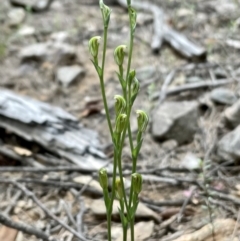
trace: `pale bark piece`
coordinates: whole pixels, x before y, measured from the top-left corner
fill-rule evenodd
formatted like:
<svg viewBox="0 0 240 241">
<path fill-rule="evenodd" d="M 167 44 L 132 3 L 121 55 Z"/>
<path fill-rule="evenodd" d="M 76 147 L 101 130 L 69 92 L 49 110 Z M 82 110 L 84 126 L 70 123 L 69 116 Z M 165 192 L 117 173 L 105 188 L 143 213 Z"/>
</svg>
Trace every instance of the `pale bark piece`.
<svg viewBox="0 0 240 241">
<path fill-rule="evenodd" d="M 210 223 L 206 225 L 200 229 L 192 233 L 183 235 L 179 238 L 172 240 L 175 241 L 212 241 L 212 233 L 213 229 L 212 228 L 214 227 L 215 240 L 220 241 L 226 241 L 233 240 L 235 241 L 235 239 L 230 239 L 232 236 L 235 227 L 237 224 L 237 229 L 239 229 L 239 225 L 235 220 L 231 219 L 219 219 L 215 221 L 214 221 L 213 225 Z"/>
<path fill-rule="evenodd" d="M 157 214 L 140 202 L 138 206 L 136 214 L 136 218 L 140 218 L 138 219 L 145 218 L 152 219 L 159 223 L 160 222 L 160 218 Z M 91 204 L 91 210 L 95 216 L 101 216 L 105 217 L 106 213 L 106 208 L 103 200 L 94 200 Z M 112 215 L 118 215 L 119 213 L 118 211 L 119 203 L 116 199 L 113 204 L 113 208 Z"/>
<path fill-rule="evenodd" d="M 151 236 L 154 230 L 154 222 L 152 221 L 148 221 L 150 222 L 140 222 L 136 224 L 135 223 L 134 230 L 135 236 L 135 240 L 140 241 L 141 241 L 145 240 Z M 131 241 L 131 234 L 130 229 L 128 229 L 127 240 L 127 241 Z M 122 231 L 119 236 L 116 240 L 117 241 L 121 241 L 123 240 L 123 236 Z"/>
<path fill-rule="evenodd" d="M 3 225 L 0 229 L 0 240 L 3 241 L 15 241 L 16 237 L 18 233 L 18 230 L 14 229 L 4 226 Z"/>
<path fill-rule="evenodd" d="M 44 148 L 59 157 L 59 156 L 66 159 L 75 164 L 87 170 L 97 170 L 107 164 L 104 153 L 102 152 L 97 132 L 84 128 L 74 116 L 60 108 L 43 102 L 38 101 L 28 97 L 19 95 L 11 91 L 0 89 L 0 127 L 1 127 L 15 134 L 28 141 L 37 143 Z"/>
</svg>

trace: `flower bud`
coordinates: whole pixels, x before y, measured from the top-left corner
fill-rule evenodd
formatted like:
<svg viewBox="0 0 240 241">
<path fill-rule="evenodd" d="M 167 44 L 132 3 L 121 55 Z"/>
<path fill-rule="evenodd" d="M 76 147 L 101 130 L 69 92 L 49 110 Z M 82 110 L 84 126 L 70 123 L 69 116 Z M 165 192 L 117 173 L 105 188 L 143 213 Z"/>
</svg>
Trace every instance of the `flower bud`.
<svg viewBox="0 0 240 241">
<path fill-rule="evenodd" d="M 109 26 L 108 25 L 110 18 L 111 10 L 108 6 L 103 3 L 103 0 L 100 0 L 99 3 L 99 5 L 101 9 L 104 23 L 105 26 Z"/>
<path fill-rule="evenodd" d="M 132 184 L 131 182 L 133 193 L 134 191 L 137 195 L 138 194 L 141 192 L 142 188 L 142 175 L 138 173 L 133 173 L 132 176 Z"/>
<path fill-rule="evenodd" d="M 124 57 L 126 50 L 127 46 L 125 45 L 119 45 L 114 51 L 114 58 L 117 65 L 120 66 L 123 64 Z"/>
<path fill-rule="evenodd" d="M 101 168 L 99 171 L 99 181 L 100 185 L 102 188 L 103 189 L 107 189 L 108 187 L 108 177 L 107 172 L 105 168 Z"/>
<path fill-rule="evenodd" d="M 135 70 L 131 70 L 129 74 L 129 79 L 128 77 L 129 84 L 130 86 L 132 82 L 136 75 L 136 71 Z"/>
<path fill-rule="evenodd" d="M 147 114 L 145 114 L 147 113 L 141 110 L 137 110 L 136 112 L 137 114 L 138 130 L 140 132 L 144 132 L 146 130 L 148 123 L 149 119 Z"/>
<path fill-rule="evenodd" d="M 98 56 L 99 43 L 101 38 L 100 36 L 94 36 L 96 37 L 92 37 L 89 41 L 89 51 L 91 55 L 95 58 Z"/>
<path fill-rule="evenodd" d="M 116 116 L 117 116 L 122 113 L 123 113 L 126 107 L 126 102 L 124 98 L 120 95 L 115 95 L 114 100 L 115 98 L 115 108 Z"/>
<path fill-rule="evenodd" d="M 130 7 L 129 12 L 130 10 L 130 17 L 131 29 L 134 33 L 135 27 L 136 29 L 137 18 L 137 14 L 134 8 Z"/>
<path fill-rule="evenodd" d="M 135 76 L 134 81 L 132 85 L 131 96 L 131 103 L 132 105 L 135 100 L 139 91 L 140 87 L 139 81 L 138 81 L 136 77 Z"/>
<path fill-rule="evenodd" d="M 124 130 L 126 124 L 127 116 L 126 114 L 119 114 L 117 118 L 115 131 L 118 135 L 119 134 Z"/>
<path fill-rule="evenodd" d="M 117 177 L 115 181 L 115 191 L 116 195 L 115 193 L 117 199 L 121 200 L 124 196 L 123 192 L 123 188 L 122 186 L 120 177 Z"/>
</svg>

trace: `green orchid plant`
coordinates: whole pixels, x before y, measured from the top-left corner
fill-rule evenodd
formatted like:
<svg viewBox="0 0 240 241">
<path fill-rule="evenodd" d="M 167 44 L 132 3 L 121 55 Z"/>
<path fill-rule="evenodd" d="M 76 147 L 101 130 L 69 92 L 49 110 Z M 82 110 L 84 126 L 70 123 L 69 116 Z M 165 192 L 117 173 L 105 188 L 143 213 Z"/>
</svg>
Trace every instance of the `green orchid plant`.
<svg viewBox="0 0 240 241">
<path fill-rule="evenodd" d="M 119 201 L 119 213 L 122 225 L 123 233 L 123 241 L 127 241 L 127 231 L 130 226 L 131 232 L 131 241 L 134 241 L 134 230 L 135 216 L 138 204 L 138 196 L 142 188 L 142 175 L 136 172 L 137 161 L 143 140 L 143 134 L 147 128 L 149 117 L 143 110 L 137 110 L 136 113 L 138 128 L 136 140 L 133 140 L 133 136 L 131 131 L 130 120 L 133 105 L 139 91 L 139 82 L 136 77 L 136 71 L 131 69 L 134 35 L 136 27 L 136 21 L 137 15 L 135 10 L 131 5 L 131 0 L 127 0 L 130 33 L 129 48 L 125 45 L 117 46 L 114 52 L 114 58 L 115 62 L 118 67 L 117 77 L 122 88 L 122 95 L 114 95 L 115 103 L 115 121 L 113 126 L 110 117 L 106 95 L 104 81 L 105 59 L 106 55 L 108 28 L 110 20 L 111 9 L 100 0 L 99 3 L 102 15 L 104 30 L 103 37 L 102 58 L 100 62 L 98 56 L 101 37 L 99 36 L 92 37 L 89 42 L 89 51 L 92 57 L 92 62 L 98 75 L 100 82 L 102 96 L 107 120 L 112 141 L 114 147 L 113 170 L 112 172 L 113 176 L 112 180 L 111 193 L 109 192 L 108 185 L 108 176 L 107 171 L 104 167 L 99 170 L 99 181 L 103 191 L 104 200 L 106 208 L 108 232 L 108 241 L 112 241 L 111 234 L 111 222 L 114 198 Z M 132 169 L 130 193 L 128 195 L 125 189 L 122 167 L 122 153 L 126 135 L 128 135 L 128 139 L 131 151 L 132 163 Z M 127 64 L 128 65 L 124 66 L 124 59 L 126 55 L 128 55 Z"/>
</svg>

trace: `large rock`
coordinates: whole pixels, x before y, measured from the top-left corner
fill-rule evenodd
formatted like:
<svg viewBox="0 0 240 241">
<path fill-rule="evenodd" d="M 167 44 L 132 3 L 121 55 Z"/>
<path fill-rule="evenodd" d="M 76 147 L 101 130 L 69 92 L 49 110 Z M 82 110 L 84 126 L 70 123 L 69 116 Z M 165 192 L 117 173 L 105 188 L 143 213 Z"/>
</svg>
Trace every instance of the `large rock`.
<svg viewBox="0 0 240 241">
<path fill-rule="evenodd" d="M 222 138 L 218 143 L 217 146 L 217 154 L 220 158 L 224 160 L 229 161 L 239 162 L 240 160 L 240 126 L 238 126 L 238 127 L 224 136 Z"/>
<path fill-rule="evenodd" d="M 59 82 L 65 87 L 67 87 L 77 80 L 80 76 L 84 74 L 84 69 L 77 65 L 72 65 L 74 66 L 68 66 L 60 67 L 57 71 L 57 78 L 58 82 Z"/>
<path fill-rule="evenodd" d="M 65 43 L 55 42 L 46 42 L 42 43 L 39 43 L 33 44 L 24 48 L 20 51 L 20 57 L 22 61 L 26 61 L 33 60 L 41 62 L 44 61 L 48 61 L 59 64 L 67 63 L 71 63 L 76 57 L 76 51 L 74 46 Z"/>
<path fill-rule="evenodd" d="M 17 6 L 25 8 L 29 8 L 33 11 L 36 12 L 40 12 L 48 9 L 51 4 L 54 1 L 52 0 L 10 0 L 11 4 L 15 6 Z"/>
<path fill-rule="evenodd" d="M 237 101 L 237 98 L 235 94 L 231 90 L 224 88 L 218 88 L 211 91 L 210 97 L 212 101 L 218 104 L 232 105 L 233 104 Z"/>
<path fill-rule="evenodd" d="M 155 111 L 153 115 L 152 132 L 153 137 L 159 140 L 174 139 L 180 144 L 186 143 L 192 140 L 195 133 L 198 128 L 198 123 L 197 123 L 199 115 L 198 102 L 194 101 L 184 101 L 182 102 L 166 102 L 162 105 Z"/>
<path fill-rule="evenodd" d="M 234 128 L 240 124 L 240 100 L 238 100 L 235 104 L 227 108 L 224 112 L 224 117 L 228 125 L 229 125 Z"/>
<path fill-rule="evenodd" d="M 16 9 L 12 9 L 8 14 L 8 23 L 10 27 L 16 27 L 21 24 L 24 20 L 26 16 L 25 11 L 21 8 L 14 8 Z"/>
</svg>

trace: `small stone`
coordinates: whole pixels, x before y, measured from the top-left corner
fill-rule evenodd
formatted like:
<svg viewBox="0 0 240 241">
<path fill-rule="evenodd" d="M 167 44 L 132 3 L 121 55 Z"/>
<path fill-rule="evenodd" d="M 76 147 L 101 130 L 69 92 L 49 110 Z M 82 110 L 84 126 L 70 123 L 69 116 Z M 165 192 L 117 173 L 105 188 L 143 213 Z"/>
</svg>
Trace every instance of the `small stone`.
<svg viewBox="0 0 240 241">
<path fill-rule="evenodd" d="M 37 43 L 23 48 L 20 53 L 20 57 L 22 60 L 23 61 L 31 60 L 42 61 L 47 57 L 48 53 L 48 47 L 46 43 Z"/>
<path fill-rule="evenodd" d="M 200 166 L 200 162 L 201 162 L 199 158 L 195 157 L 197 156 L 192 153 L 187 153 L 181 162 L 181 166 L 190 170 L 198 169 Z"/>
<path fill-rule="evenodd" d="M 217 154 L 222 160 L 229 161 L 233 161 L 237 164 L 240 160 L 240 126 L 237 127 L 237 128 L 223 136 L 221 140 L 218 142 L 217 147 Z"/>
<path fill-rule="evenodd" d="M 234 93 L 230 90 L 223 88 L 219 88 L 212 90 L 210 96 L 211 100 L 218 104 L 220 104 L 231 105 L 237 101 L 237 98 Z"/>
<path fill-rule="evenodd" d="M 227 72 L 224 70 L 220 68 L 217 68 L 214 72 L 215 76 L 218 78 L 223 78 L 227 77 Z"/>
<path fill-rule="evenodd" d="M 232 127 L 234 128 L 238 126 L 240 123 L 240 100 L 238 100 L 235 104 L 227 108 L 224 112 L 224 117 L 227 123 L 228 124 Z"/>
<path fill-rule="evenodd" d="M 187 78 L 186 82 L 189 83 L 194 83 L 203 81 L 203 79 L 197 76 L 194 76 Z"/>
<path fill-rule="evenodd" d="M 136 70 L 136 75 L 138 79 L 140 82 L 143 81 L 153 78 L 156 72 L 156 68 L 153 66 L 145 66 Z"/>
<path fill-rule="evenodd" d="M 58 81 L 65 87 L 67 87 L 77 80 L 83 73 L 84 75 L 84 69 L 79 66 L 75 65 L 73 66 L 66 66 L 62 67 L 57 70 L 57 81 Z"/>
<path fill-rule="evenodd" d="M 194 15 L 194 12 L 190 9 L 184 8 L 180 8 L 177 12 L 176 16 L 181 18 L 182 17 L 186 17 Z"/>
<path fill-rule="evenodd" d="M 23 26 L 18 30 L 17 34 L 23 36 L 31 36 L 35 34 L 35 28 L 31 26 Z"/>
<path fill-rule="evenodd" d="M 51 4 L 54 1 L 52 0 L 10 0 L 11 4 L 15 6 L 19 6 L 24 8 L 28 8 L 35 12 L 40 12 L 48 9 Z"/>
<path fill-rule="evenodd" d="M 145 12 L 143 13 L 139 12 L 138 14 L 137 21 L 137 25 L 144 25 L 152 22 L 153 21 L 153 17 L 152 14 L 145 13 Z"/>
<path fill-rule="evenodd" d="M 69 34 L 67 32 L 61 31 L 62 32 L 58 32 L 51 34 L 50 39 L 55 42 L 65 43 L 69 42 Z"/>
<path fill-rule="evenodd" d="M 194 101 L 184 101 L 180 102 L 166 102 L 158 108 L 158 109 L 154 111 L 153 115 L 152 130 L 152 134 L 155 139 L 162 140 L 174 139 L 180 144 L 187 143 L 192 141 L 194 135 L 198 128 L 198 116 L 199 118 L 198 102 Z"/>
<path fill-rule="evenodd" d="M 56 42 L 56 43 L 49 42 L 45 42 L 43 43 L 39 43 L 33 44 L 24 48 L 20 51 L 20 57 L 23 62 L 25 61 L 34 60 L 39 62 L 48 61 L 50 62 L 59 64 L 70 63 L 76 58 L 76 54 L 75 47 L 69 44 Z"/>
<path fill-rule="evenodd" d="M 21 8 L 14 8 L 16 9 L 12 9 L 8 14 L 8 23 L 10 27 L 16 27 L 21 24 L 24 20 L 26 15 L 25 11 Z"/>
</svg>

